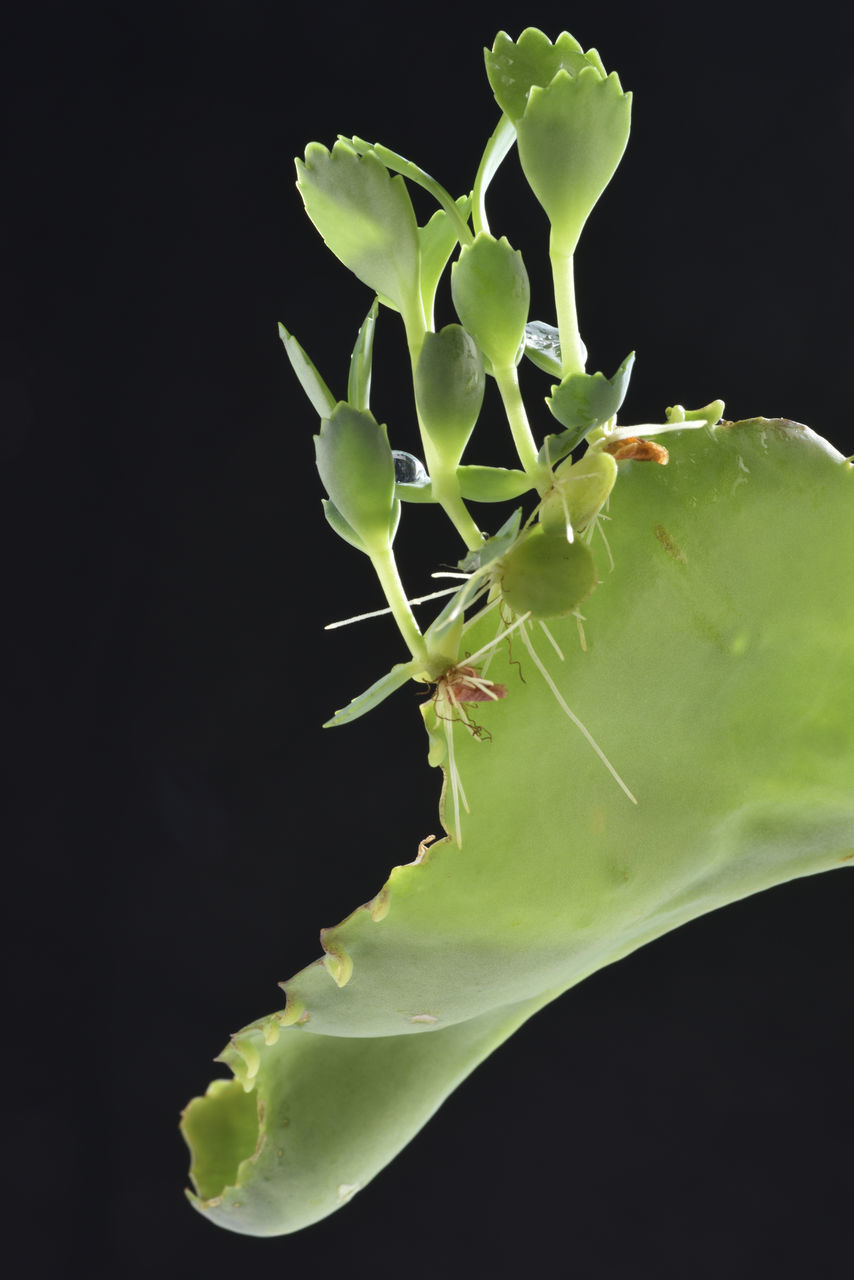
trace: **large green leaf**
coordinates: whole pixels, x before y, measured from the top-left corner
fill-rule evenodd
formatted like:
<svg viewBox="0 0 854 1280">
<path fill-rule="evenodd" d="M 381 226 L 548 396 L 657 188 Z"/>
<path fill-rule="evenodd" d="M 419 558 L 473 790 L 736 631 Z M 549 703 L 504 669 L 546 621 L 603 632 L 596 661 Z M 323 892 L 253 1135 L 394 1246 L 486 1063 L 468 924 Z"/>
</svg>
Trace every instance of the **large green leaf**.
<svg viewBox="0 0 854 1280">
<path fill-rule="evenodd" d="M 184 1115 L 201 1212 L 231 1229 L 261 1236 L 297 1230 L 340 1207 L 396 1154 L 462 1077 L 545 1001 L 641 945 L 715 908 L 786 880 L 854 863 L 854 469 L 823 441 L 797 423 L 761 420 L 672 433 L 669 467 L 623 462 L 610 504 L 608 535 L 615 566 L 585 604 L 584 647 L 574 617 L 548 624 L 565 657 L 561 662 L 538 627 L 529 635 L 555 689 L 544 679 L 517 628 L 512 643 L 498 646 L 488 677 L 507 686 L 507 697 L 468 708 L 492 740 L 480 742 L 459 723 L 449 729 L 470 812 L 454 812 L 454 788 L 446 784 L 443 796 L 445 830 L 462 832 L 415 851 L 415 833 L 383 833 L 394 869 L 376 896 L 321 938 L 325 955 L 286 983 L 287 1009 L 244 1029 L 222 1056 L 245 1086 L 220 1082 Z M 424 705 L 433 759 L 448 752 L 449 727 L 429 701 Z M 638 800 L 633 805 L 582 731 L 557 703 L 555 691 L 597 742 Z M 465 634 L 464 646 L 472 654 L 495 634 L 495 611 Z"/>
</svg>

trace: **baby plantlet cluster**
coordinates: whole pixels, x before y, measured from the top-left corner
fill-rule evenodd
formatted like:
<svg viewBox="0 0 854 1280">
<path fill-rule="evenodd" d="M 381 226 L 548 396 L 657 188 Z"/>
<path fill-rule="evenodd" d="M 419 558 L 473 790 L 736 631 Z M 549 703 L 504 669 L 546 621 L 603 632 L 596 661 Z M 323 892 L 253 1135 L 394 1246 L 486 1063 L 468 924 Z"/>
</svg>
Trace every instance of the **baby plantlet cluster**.
<svg viewBox="0 0 854 1280">
<path fill-rule="evenodd" d="M 615 418 L 626 394 L 635 353 L 630 353 L 612 377 L 588 373 L 575 305 L 574 256 L 586 220 L 615 171 L 628 141 L 631 101 L 615 73 L 607 74 L 595 49 L 587 52 L 566 32 L 554 43 L 530 27 L 515 42 L 502 32 L 486 57 L 487 74 L 502 114 L 475 174 L 472 194 L 456 197 L 413 163 L 379 144 L 340 137 L 330 149 L 313 142 L 297 162 L 298 186 L 308 214 L 332 252 L 376 294 L 351 354 L 346 402 L 337 402 L 297 338 L 280 328 L 289 361 L 322 422 L 315 446 L 327 520 L 342 538 L 369 556 L 410 656 L 329 721 L 334 726 L 357 718 L 410 679 L 434 684 L 464 704 L 454 673 L 465 658 L 466 637 L 483 614 L 497 605 L 499 628 L 522 625 L 526 649 L 533 644 L 531 622 L 575 615 L 601 579 L 590 541 L 619 474 L 615 458 L 667 460 L 667 452 L 644 438 L 670 429 L 670 422 L 618 430 Z M 449 517 L 468 553 L 460 562 L 462 582 L 432 624 L 421 631 L 400 579 L 392 547 L 403 503 L 438 503 Z M 530 279 L 521 253 L 490 230 L 485 205 L 488 187 L 515 140 L 525 178 L 548 215 L 556 324 L 530 318 Z M 369 405 L 373 343 L 380 306 L 400 313 L 407 341 L 423 461 L 393 447 L 387 427 L 376 422 Z M 481 414 L 487 378 L 495 380 L 518 457 L 518 470 L 462 462 Z M 520 386 L 518 367 L 526 359 L 550 376 L 545 403 L 562 429 L 536 441 Z M 494 538 L 476 524 L 466 502 L 507 502 L 530 494 L 534 501 L 524 521 L 520 507 Z M 450 293 L 459 321 L 434 329 L 435 294 L 450 262 Z M 438 204 L 428 223 L 419 227 L 406 181 L 425 187 Z M 718 422 L 724 405 L 719 401 L 690 416 L 697 427 Z M 459 714 L 441 720 L 453 776 L 452 724 L 468 720 Z M 452 776 L 456 840 L 461 840 L 457 797 L 463 794 L 459 778 Z M 688 415 L 676 412 L 682 429 Z"/>
<path fill-rule="evenodd" d="M 297 165 L 299 193 L 322 240 L 372 295 L 349 361 L 346 399 L 338 400 L 297 338 L 280 325 L 285 352 L 319 422 L 315 443 L 326 521 L 347 544 L 370 559 L 404 648 L 399 662 L 327 721 L 334 727 L 356 720 L 410 681 L 422 684 L 430 763 L 446 773 L 440 815 L 446 835 L 396 866 L 378 895 L 321 938 L 324 956 L 285 985 L 286 1008 L 237 1032 L 221 1058 L 235 1073 L 189 1105 L 182 1125 L 193 1155 L 194 1205 L 220 1225 L 258 1236 L 297 1230 L 348 1201 L 409 1139 L 458 1081 L 537 1009 L 583 977 L 684 921 L 770 884 L 851 861 L 854 851 L 851 725 L 840 709 L 854 692 L 852 584 L 838 594 L 839 543 L 854 551 L 851 464 L 807 428 L 781 419 L 723 423 L 721 400 L 692 411 L 672 405 L 659 423 L 618 424 L 635 357 L 630 352 L 612 375 L 589 371 L 575 303 L 574 261 L 584 226 L 619 164 L 629 138 L 631 97 L 597 54 L 563 32 L 554 42 L 530 27 L 515 40 L 501 32 L 486 55 L 486 73 L 500 113 L 468 192 L 456 196 L 403 155 L 356 137 L 309 145 Z M 489 185 L 515 145 L 523 176 L 548 217 L 553 312 L 532 319 L 529 275 L 521 253 L 486 218 Z M 410 598 L 397 567 L 394 538 L 425 502 L 442 507 L 460 556 L 449 587 Z M 413 392 L 400 417 L 417 417 L 421 457 L 397 447 L 394 424 L 380 424 L 369 407 L 374 339 L 390 323 L 403 324 Z M 485 429 L 510 433 L 519 465 L 507 468 L 478 463 L 472 453 Z M 526 362 L 555 426 L 538 439 L 518 372 Z M 838 535 L 830 557 L 801 498 L 818 487 Z M 435 328 L 436 297 L 445 280 L 457 320 Z M 437 207 L 422 226 L 411 200 L 412 185 L 427 191 Z M 490 379 L 505 413 L 504 427 L 482 411 Z M 639 661 L 650 676 L 627 685 L 614 675 Z M 783 719 L 791 727 L 775 760 L 766 746 Z M 413 608 L 434 601 L 434 617 L 421 626 Z M 500 512 L 482 528 L 469 504 Z M 769 677 L 786 655 L 786 687 Z M 787 605 L 797 578 L 800 623 Z M 646 749 L 650 723 L 658 732 L 656 752 Z"/>
</svg>

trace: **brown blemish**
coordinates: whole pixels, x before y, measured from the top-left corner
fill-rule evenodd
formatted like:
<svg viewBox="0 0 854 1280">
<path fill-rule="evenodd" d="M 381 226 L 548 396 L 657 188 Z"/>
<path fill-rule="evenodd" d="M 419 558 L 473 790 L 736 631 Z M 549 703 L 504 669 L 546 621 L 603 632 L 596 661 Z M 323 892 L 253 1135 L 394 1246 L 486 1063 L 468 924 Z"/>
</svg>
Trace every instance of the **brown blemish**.
<svg viewBox="0 0 854 1280">
<path fill-rule="evenodd" d="M 664 527 L 662 524 L 656 524 L 653 531 L 657 539 L 667 554 L 681 564 L 686 564 L 687 560 L 680 546 Z"/>
<path fill-rule="evenodd" d="M 373 899 L 365 905 L 373 921 L 377 923 L 384 919 L 388 913 L 390 906 L 390 886 L 387 882 Z"/>
<path fill-rule="evenodd" d="M 668 450 L 663 446 L 652 441 L 637 437 L 625 437 L 618 440 L 611 441 L 604 446 L 604 451 L 612 455 L 616 462 L 630 460 L 656 463 L 660 465 L 666 465 L 669 460 Z"/>
<path fill-rule="evenodd" d="M 430 834 L 419 843 L 416 856 L 414 860 L 406 865 L 414 866 L 422 864 L 427 857 L 430 844 L 436 840 L 436 835 Z"/>
</svg>

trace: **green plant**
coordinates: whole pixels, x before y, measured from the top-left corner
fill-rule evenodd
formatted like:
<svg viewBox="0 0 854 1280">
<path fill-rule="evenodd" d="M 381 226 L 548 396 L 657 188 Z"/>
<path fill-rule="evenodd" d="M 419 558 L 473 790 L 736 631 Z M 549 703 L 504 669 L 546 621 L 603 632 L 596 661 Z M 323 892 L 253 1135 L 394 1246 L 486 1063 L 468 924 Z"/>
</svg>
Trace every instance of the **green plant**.
<svg viewBox="0 0 854 1280">
<path fill-rule="evenodd" d="M 328 522 L 372 562 L 407 651 L 404 659 L 327 722 L 333 727 L 355 720 L 411 680 L 422 683 L 430 764 L 443 768 L 442 839 L 423 842 L 366 904 L 321 937 L 324 956 L 285 984 L 286 1008 L 240 1030 L 221 1056 L 235 1078 L 217 1080 L 183 1114 L 198 1208 L 211 1220 L 247 1235 L 297 1231 L 348 1201 L 416 1132 L 460 1080 L 539 1008 L 596 970 L 700 914 L 782 881 L 854 863 L 854 652 L 854 591 L 840 569 L 854 553 L 852 464 L 806 427 L 781 419 L 724 422 L 720 400 L 695 411 L 672 406 L 660 424 L 616 425 L 634 361 L 630 354 L 612 376 L 588 372 L 576 315 L 572 263 L 583 225 L 620 160 L 629 132 L 630 94 L 565 32 L 554 44 L 530 28 L 515 43 L 501 33 L 485 62 L 501 113 L 469 195 L 456 199 L 408 159 L 357 138 L 309 147 L 297 167 L 305 209 L 331 249 L 376 295 L 355 343 L 345 401 L 338 401 L 296 339 L 282 328 L 285 350 L 322 423 L 315 442 Z M 529 319 L 528 275 L 520 253 L 490 231 L 485 204 L 490 181 L 515 142 L 526 180 L 548 215 L 557 325 Z M 440 504 L 464 545 L 447 601 L 422 630 L 400 580 L 392 547 L 403 504 Z M 396 450 L 370 410 L 371 357 L 380 304 L 399 313 L 406 333 L 424 462 Z M 511 469 L 464 462 L 490 377 L 497 387 L 520 463 Z M 518 377 L 522 360 L 549 376 L 547 406 L 557 426 L 541 443 L 534 438 Z M 433 318 L 437 287 L 453 255 L 449 284 L 458 321 L 436 331 Z M 406 181 L 426 187 L 440 206 L 424 227 L 417 224 Z M 467 504 L 513 503 L 527 501 L 479 528 Z"/>
</svg>

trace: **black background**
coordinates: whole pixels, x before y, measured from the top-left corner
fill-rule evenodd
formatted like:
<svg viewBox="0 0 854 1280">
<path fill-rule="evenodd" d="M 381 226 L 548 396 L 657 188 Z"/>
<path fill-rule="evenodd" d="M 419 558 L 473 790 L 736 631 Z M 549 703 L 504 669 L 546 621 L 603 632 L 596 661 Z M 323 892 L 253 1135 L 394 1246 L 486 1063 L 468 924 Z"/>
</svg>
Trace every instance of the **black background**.
<svg viewBox="0 0 854 1280">
<path fill-rule="evenodd" d="M 234 1029 L 280 1003 L 276 983 L 319 955 L 318 932 L 367 899 L 436 824 L 437 786 L 405 691 L 358 725 L 324 734 L 320 722 L 401 655 L 388 624 L 324 634 L 323 622 L 380 605 L 367 563 L 335 539 L 321 518 L 311 439 L 316 427 L 275 335 L 277 319 L 297 333 L 336 389 L 369 297 L 321 245 L 294 190 L 293 155 L 342 131 L 380 140 L 414 158 L 456 192 L 467 189 L 496 116 L 480 54 L 499 28 L 570 29 L 635 91 L 633 142 L 584 237 L 578 266 L 581 320 L 593 367 L 610 372 L 633 346 L 639 355 L 624 418 L 659 420 L 666 404 L 726 399 L 728 417 L 785 415 L 808 423 L 850 453 L 850 172 L 854 133 L 851 9 L 819 0 L 793 25 L 769 5 L 356 5 L 178 1 L 168 6 L 36 4 L 5 24 L 8 178 L 2 213 L 9 305 L 0 344 L 8 659 L 9 890 L 5 1203 L 24 1192 L 6 1241 L 28 1251 L 31 1275 L 135 1276 L 339 1269 L 381 1277 L 551 1272 L 588 1277 L 847 1276 L 850 1263 L 850 987 L 854 885 L 847 875 L 797 882 L 697 922 L 597 976 L 538 1016 L 467 1082 L 399 1159 L 341 1213 L 295 1237 L 264 1241 L 235 1237 L 207 1225 L 182 1199 L 187 1159 L 176 1125 L 178 1110 L 218 1072 L 209 1062 Z M 493 228 L 522 248 L 545 316 L 544 222 L 509 161 L 490 202 Z M 374 404 L 399 447 L 415 445 L 395 326 L 384 316 Z M 399 545 L 411 591 L 426 582 L 443 526 L 417 510 Z"/>
</svg>

